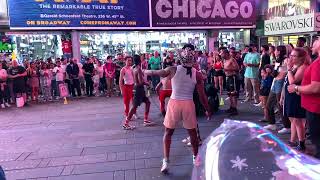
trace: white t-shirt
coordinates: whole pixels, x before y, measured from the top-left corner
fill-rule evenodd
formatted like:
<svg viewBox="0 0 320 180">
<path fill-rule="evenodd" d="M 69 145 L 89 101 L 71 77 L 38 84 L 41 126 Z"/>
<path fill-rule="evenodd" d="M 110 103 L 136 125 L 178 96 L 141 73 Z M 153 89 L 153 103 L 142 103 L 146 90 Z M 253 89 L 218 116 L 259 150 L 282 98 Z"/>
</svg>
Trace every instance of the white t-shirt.
<svg viewBox="0 0 320 180">
<path fill-rule="evenodd" d="M 53 70 L 54 73 L 56 73 L 56 81 L 63 81 L 64 79 L 65 68 L 64 70 L 63 67 L 55 67 Z"/>
<path fill-rule="evenodd" d="M 104 77 L 103 76 L 104 71 L 103 66 L 98 67 L 97 65 L 96 70 L 98 71 L 99 77 L 100 78 Z"/>
<path fill-rule="evenodd" d="M 80 63 L 77 63 L 77 64 L 79 68 L 79 77 L 84 77 L 83 71 L 82 67 L 84 66 Z"/>
</svg>

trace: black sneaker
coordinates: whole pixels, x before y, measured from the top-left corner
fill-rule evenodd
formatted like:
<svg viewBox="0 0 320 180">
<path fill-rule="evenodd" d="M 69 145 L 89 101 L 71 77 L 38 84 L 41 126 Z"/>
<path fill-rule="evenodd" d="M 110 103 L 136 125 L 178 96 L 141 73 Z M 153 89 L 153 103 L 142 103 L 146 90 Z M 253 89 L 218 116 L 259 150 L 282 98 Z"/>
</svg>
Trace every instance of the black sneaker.
<svg viewBox="0 0 320 180">
<path fill-rule="evenodd" d="M 261 120 L 258 121 L 264 123 L 270 122 L 269 121 L 265 119 L 261 119 Z"/>
<path fill-rule="evenodd" d="M 306 150 L 306 149 L 305 145 L 299 144 L 298 147 L 297 145 L 295 149 L 299 151 L 303 151 L 302 152 Z"/>
<path fill-rule="evenodd" d="M 236 110 L 232 112 L 228 115 L 233 116 L 237 116 L 239 114 L 237 110 Z"/>
<path fill-rule="evenodd" d="M 230 108 L 224 112 L 228 113 L 231 113 L 233 110 L 234 109 Z"/>
<path fill-rule="evenodd" d="M 299 145 L 297 144 L 299 143 L 295 142 L 288 141 L 288 145 L 291 147 L 297 147 Z"/>
</svg>

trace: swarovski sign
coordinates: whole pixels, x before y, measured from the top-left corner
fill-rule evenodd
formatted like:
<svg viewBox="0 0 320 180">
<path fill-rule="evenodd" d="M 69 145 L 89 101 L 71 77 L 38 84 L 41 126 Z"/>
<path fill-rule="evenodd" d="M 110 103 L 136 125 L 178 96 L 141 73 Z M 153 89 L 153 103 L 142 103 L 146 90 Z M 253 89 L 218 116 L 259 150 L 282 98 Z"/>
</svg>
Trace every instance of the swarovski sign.
<svg viewBox="0 0 320 180">
<path fill-rule="evenodd" d="M 288 17 L 276 18 L 271 20 L 267 20 L 265 21 L 264 34 L 267 35 L 275 35 L 286 34 L 295 33 L 310 32 L 315 31 L 315 15 L 316 14 L 312 13 L 311 14 L 307 14 L 295 16 Z"/>
</svg>

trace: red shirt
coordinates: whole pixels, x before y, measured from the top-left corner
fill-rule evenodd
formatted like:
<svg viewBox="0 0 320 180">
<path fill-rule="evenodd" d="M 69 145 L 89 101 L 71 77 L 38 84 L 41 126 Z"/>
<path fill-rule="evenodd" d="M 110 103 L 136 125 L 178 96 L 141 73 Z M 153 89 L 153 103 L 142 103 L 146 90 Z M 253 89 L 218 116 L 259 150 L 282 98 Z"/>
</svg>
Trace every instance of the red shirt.
<svg viewBox="0 0 320 180">
<path fill-rule="evenodd" d="M 71 55 L 72 51 L 72 46 L 71 41 L 63 41 L 62 44 L 62 49 L 63 53 L 70 53 Z"/>
<path fill-rule="evenodd" d="M 311 84 L 312 81 L 320 82 L 320 72 L 319 74 L 320 66 L 320 58 L 319 58 L 313 62 L 305 71 L 303 80 L 301 85 L 303 86 Z M 311 95 L 301 94 L 301 103 L 303 108 L 304 108 L 308 111 L 314 113 L 320 113 L 320 94 L 314 95 L 315 94 Z"/>
</svg>

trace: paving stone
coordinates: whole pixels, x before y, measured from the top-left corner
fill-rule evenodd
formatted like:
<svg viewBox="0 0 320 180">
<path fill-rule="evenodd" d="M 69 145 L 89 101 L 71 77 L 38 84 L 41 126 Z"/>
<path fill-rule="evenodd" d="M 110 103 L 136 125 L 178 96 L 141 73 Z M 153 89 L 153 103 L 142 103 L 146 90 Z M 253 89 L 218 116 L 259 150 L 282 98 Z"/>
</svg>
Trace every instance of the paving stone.
<svg viewBox="0 0 320 180">
<path fill-rule="evenodd" d="M 145 164 L 145 160 L 143 159 L 139 159 L 135 160 L 135 169 L 139 169 L 146 168 Z"/>
<path fill-rule="evenodd" d="M 133 152 L 125 152 L 125 160 L 131 160 L 135 158 L 135 153 Z"/>
<path fill-rule="evenodd" d="M 174 132 L 170 154 L 170 174 L 166 176 L 161 175 L 160 170 L 161 160 L 163 156 L 162 140 L 163 134 L 163 119 L 159 115 L 158 101 L 157 96 L 150 97 L 152 102 L 150 117 L 158 125 L 146 128 L 142 126 L 142 118 L 131 122 L 138 127 L 133 131 L 125 131 L 121 129 L 121 121 L 123 117 L 123 110 L 122 99 L 117 97 L 107 98 L 87 98 L 71 100 L 69 105 L 62 106 L 61 102 L 37 105 L 33 103 L 30 107 L 19 109 L 14 107 L 1 112 L 0 139 L 0 163 L 7 167 L 8 180 L 15 179 L 56 179 L 97 180 L 101 179 L 106 180 L 130 180 L 134 179 L 141 180 L 166 179 L 183 180 L 190 179 L 192 171 L 192 150 L 180 141 L 188 136 L 187 131 L 179 126 Z M 203 118 L 197 118 L 200 129 L 200 134 L 203 141 L 227 116 L 219 111 L 210 122 Z M 260 108 L 252 107 L 248 108 L 247 104 L 240 104 L 238 120 L 247 120 L 255 122 L 263 116 Z M 138 108 L 138 116 L 143 117 L 144 108 Z M 15 169 L 16 162 L 20 162 L 19 167 L 24 169 Z M 289 136 L 281 136 L 282 140 Z"/>
<path fill-rule="evenodd" d="M 64 168 L 65 167 L 50 167 L 48 168 L 43 168 L 27 169 L 21 170 L 5 171 L 6 176 L 8 180 L 13 179 L 20 179 L 33 178 L 37 178 L 55 176 L 59 176 Z"/>
<path fill-rule="evenodd" d="M 135 170 L 126 170 L 125 173 L 125 180 L 136 180 L 136 174 Z M 140 178 L 138 175 L 139 179 L 140 179 Z"/>
<path fill-rule="evenodd" d="M 192 167 L 192 156 L 187 157 L 185 156 L 171 156 L 170 159 L 170 166 L 188 165 L 191 165 Z M 161 166 L 162 164 L 162 159 L 160 158 L 147 158 L 149 159 L 144 159 L 146 169 L 147 168 L 157 168 Z"/>
<path fill-rule="evenodd" d="M 117 153 L 108 153 L 107 160 L 110 161 L 116 161 L 117 159 Z"/>
<path fill-rule="evenodd" d="M 125 171 L 115 171 L 114 173 L 113 180 L 125 180 Z"/>
<path fill-rule="evenodd" d="M 135 159 L 155 158 L 158 157 L 158 158 L 162 158 L 163 156 L 163 152 L 162 147 L 161 149 L 150 151 L 145 151 L 135 152 Z M 182 155 L 189 156 L 187 155 L 191 156 L 192 154 L 191 150 L 186 148 L 171 148 L 170 151 L 170 156 L 177 156 L 179 155 L 184 156 Z"/>
<path fill-rule="evenodd" d="M 71 175 L 73 170 L 75 166 L 73 165 L 68 165 L 70 166 L 65 166 L 65 167 L 62 172 L 61 175 L 62 176 Z"/>
<path fill-rule="evenodd" d="M 75 175 L 65 176 L 53 177 L 49 177 L 48 180 L 112 180 L 113 178 L 113 172 L 103 172 L 105 173 L 101 173 L 85 174 Z"/>
<path fill-rule="evenodd" d="M 17 161 L 3 162 L 0 164 L 3 168 L 3 169 L 7 171 L 9 170 L 13 170 L 26 169 L 35 168 L 39 165 L 40 161 L 41 160 L 28 160 L 24 161 Z"/>
<path fill-rule="evenodd" d="M 42 168 L 47 167 L 51 160 L 52 159 L 42 159 L 39 165 L 38 164 L 38 168 Z"/>
<path fill-rule="evenodd" d="M 95 155 L 81 156 L 63 157 L 59 158 L 55 158 L 51 160 L 48 166 L 62 166 L 67 165 L 84 164 L 95 163 L 102 162 L 106 162 L 107 160 L 107 155 L 105 154 L 98 154 L 100 155 Z"/>
<path fill-rule="evenodd" d="M 0 162 L 10 161 L 14 161 L 18 159 L 22 154 L 23 153 L 14 153 L 2 154 L 1 152 L 0 157 Z"/>
<path fill-rule="evenodd" d="M 20 155 L 22 156 L 18 156 L 20 157 L 16 160 L 18 161 L 22 161 L 26 159 L 31 153 L 32 152 L 25 152 Z"/>
<path fill-rule="evenodd" d="M 84 149 L 60 149 L 62 150 L 50 151 L 41 151 L 36 153 L 32 153 L 27 159 L 33 159 L 50 158 L 60 157 L 73 156 L 79 156 L 83 150 Z"/>
<path fill-rule="evenodd" d="M 74 169 L 73 174 L 93 173 L 100 172 L 114 171 L 121 170 L 125 170 L 134 169 L 134 160 L 130 160 L 128 161 L 122 161 L 110 162 L 102 163 L 90 164 L 76 165 Z"/>
<path fill-rule="evenodd" d="M 192 172 L 192 166 L 183 165 L 181 166 L 170 166 L 169 173 L 168 175 L 164 175 L 160 173 L 160 166 L 157 168 L 140 169 L 136 170 L 136 176 L 139 177 L 139 180 L 150 180 L 154 179 L 169 180 L 185 180 L 190 179 Z"/>
<path fill-rule="evenodd" d="M 86 147 L 92 147 L 105 146 L 118 145 L 122 144 L 126 144 L 126 139 L 119 139 L 115 140 L 105 140 L 101 141 L 89 142 L 82 143 L 78 145 L 79 148 Z"/>
<path fill-rule="evenodd" d="M 120 152 L 118 153 L 117 154 L 117 161 L 126 160 L 126 152 Z"/>
</svg>

